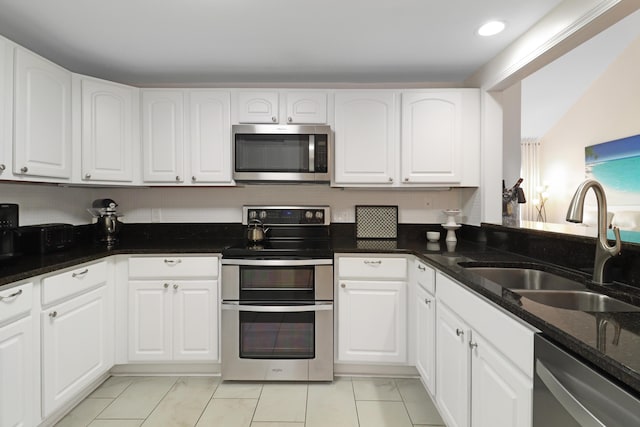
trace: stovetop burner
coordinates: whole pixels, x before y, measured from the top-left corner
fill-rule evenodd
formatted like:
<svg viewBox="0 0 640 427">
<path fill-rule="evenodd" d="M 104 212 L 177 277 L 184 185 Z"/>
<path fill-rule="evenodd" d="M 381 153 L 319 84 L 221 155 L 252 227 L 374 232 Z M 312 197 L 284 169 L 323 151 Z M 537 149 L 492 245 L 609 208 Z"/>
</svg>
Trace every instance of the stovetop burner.
<svg viewBox="0 0 640 427">
<path fill-rule="evenodd" d="M 287 259 L 302 258 L 312 259 L 333 258 L 333 254 L 331 250 L 329 227 L 330 214 L 328 206 L 244 206 L 243 211 L 243 222 L 245 226 L 252 220 L 258 219 L 263 222 L 264 226 L 269 228 L 265 241 L 257 243 L 247 242 L 243 245 L 232 246 L 224 249 L 222 253 L 224 258 L 240 259 L 246 258 L 261 259 L 289 258 Z M 242 230 L 247 236 L 247 227 Z"/>
</svg>

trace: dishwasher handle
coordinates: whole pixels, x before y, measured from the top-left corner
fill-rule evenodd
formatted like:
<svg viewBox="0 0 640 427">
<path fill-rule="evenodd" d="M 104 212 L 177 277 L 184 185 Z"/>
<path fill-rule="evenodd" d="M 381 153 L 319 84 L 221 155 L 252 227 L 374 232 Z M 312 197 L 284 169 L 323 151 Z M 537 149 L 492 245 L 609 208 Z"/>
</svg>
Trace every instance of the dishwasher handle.
<svg viewBox="0 0 640 427">
<path fill-rule="evenodd" d="M 574 396 L 566 388 L 540 360 L 536 360 L 536 370 L 537 374 L 540 379 L 557 400 L 576 421 L 583 427 L 607 427 L 595 416 Z"/>
</svg>

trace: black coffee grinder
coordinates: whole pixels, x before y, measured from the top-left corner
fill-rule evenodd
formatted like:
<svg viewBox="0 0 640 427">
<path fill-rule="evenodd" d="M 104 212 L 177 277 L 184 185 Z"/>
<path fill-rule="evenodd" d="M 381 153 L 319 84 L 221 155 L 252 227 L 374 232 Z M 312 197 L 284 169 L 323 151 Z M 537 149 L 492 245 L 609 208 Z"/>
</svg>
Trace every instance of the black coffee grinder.
<svg viewBox="0 0 640 427">
<path fill-rule="evenodd" d="M 117 203 L 111 199 L 98 199 L 93 201 L 92 206 L 93 207 L 87 210 L 97 219 L 95 226 L 97 240 L 107 244 L 107 247 L 113 247 L 118 241 L 118 236 L 122 223 L 117 219 L 123 215 L 117 214 Z"/>
</svg>

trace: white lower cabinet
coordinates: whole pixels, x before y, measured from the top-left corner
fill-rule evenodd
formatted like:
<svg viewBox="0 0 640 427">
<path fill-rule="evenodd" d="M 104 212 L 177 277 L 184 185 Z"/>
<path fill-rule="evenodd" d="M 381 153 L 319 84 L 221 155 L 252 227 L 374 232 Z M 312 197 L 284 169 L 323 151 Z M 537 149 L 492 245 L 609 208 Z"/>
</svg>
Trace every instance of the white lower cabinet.
<svg viewBox="0 0 640 427">
<path fill-rule="evenodd" d="M 165 280 L 167 281 L 132 281 L 129 285 L 129 360 L 134 361 L 207 360 L 212 361 L 218 359 L 217 333 L 217 281 Z"/>
<path fill-rule="evenodd" d="M 109 287 L 105 285 L 43 310 L 41 314 L 42 342 L 42 375 L 43 417 L 47 417 L 55 410 L 73 398 L 94 380 L 113 367 L 113 311 L 112 298 Z"/>
<path fill-rule="evenodd" d="M 338 261 L 338 289 L 337 293 L 338 317 L 338 361 L 351 362 L 363 362 L 407 364 L 407 258 L 342 257 Z"/>
<path fill-rule="evenodd" d="M 436 401 L 441 414 L 447 425 L 451 427 L 481 426 L 486 427 L 530 427 L 532 422 L 533 358 L 533 329 L 522 324 L 482 299 L 463 289 L 461 285 L 438 273 L 436 277 L 437 317 Z"/>
<path fill-rule="evenodd" d="M 416 332 L 417 336 L 416 345 L 416 367 L 428 390 L 432 395 L 436 395 L 435 372 L 435 368 L 436 344 L 435 340 L 436 334 L 436 300 L 434 296 L 428 292 L 421 286 L 417 286 L 416 291 L 415 303 L 416 317 Z"/>
<path fill-rule="evenodd" d="M 35 369 L 37 362 L 34 352 L 34 320 L 32 314 L 32 284 L 29 283 L 0 292 L 0 426 L 4 427 L 15 426 L 27 427 L 35 424 L 36 405 L 34 385 L 36 378 Z M 11 320 L 4 316 L 11 312 Z"/>
<path fill-rule="evenodd" d="M 201 256 L 159 257 L 132 257 L 129 261 L 128 316 L 128 361 L 152 361 L 156 362 L 197 360 L 214 362 L 219 359 L 218 336 L 218 258 Z"/>
</svg>

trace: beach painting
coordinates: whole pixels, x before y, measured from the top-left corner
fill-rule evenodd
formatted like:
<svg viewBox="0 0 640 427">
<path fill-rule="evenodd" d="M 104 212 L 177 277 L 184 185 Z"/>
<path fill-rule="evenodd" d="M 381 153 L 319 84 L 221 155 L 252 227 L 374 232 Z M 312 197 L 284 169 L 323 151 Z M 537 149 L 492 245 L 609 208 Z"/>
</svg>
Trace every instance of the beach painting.
<svg viewBox="0 0 640 427">
<path fill-rule="evenodd" d="M 615 205 L 640 205 L 640 134 L 629 137 L 585 147 L 585 169 L 587 178 L 599 181 L 605 189 L 608 202 Z"/>
</svg>

